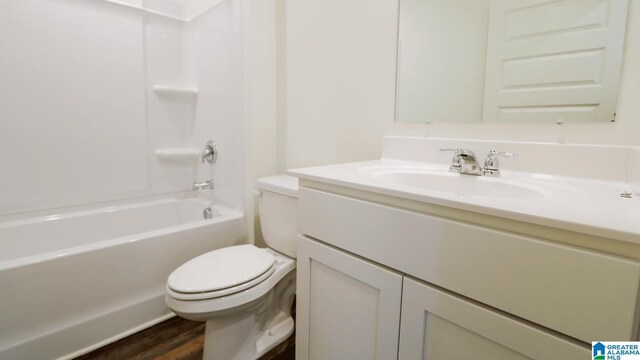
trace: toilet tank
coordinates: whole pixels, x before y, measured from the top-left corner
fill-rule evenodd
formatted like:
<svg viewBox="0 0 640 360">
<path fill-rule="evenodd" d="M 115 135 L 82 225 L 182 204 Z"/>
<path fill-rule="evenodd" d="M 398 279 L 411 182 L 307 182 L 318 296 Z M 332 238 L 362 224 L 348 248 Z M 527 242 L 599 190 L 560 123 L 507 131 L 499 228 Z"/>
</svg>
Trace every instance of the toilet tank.
<svg viewBox="0 0 640 360">
<path fill-rule="evenodd" d="M 277 175 L 258 179 L 257 186 L 261 193 L 259 204 L 259 209 L 261 228 L 265 243 L 271 248 L 292 258 L 296 258 L 297 214 L 298 178 L 285 175 Z"/>
</svg>

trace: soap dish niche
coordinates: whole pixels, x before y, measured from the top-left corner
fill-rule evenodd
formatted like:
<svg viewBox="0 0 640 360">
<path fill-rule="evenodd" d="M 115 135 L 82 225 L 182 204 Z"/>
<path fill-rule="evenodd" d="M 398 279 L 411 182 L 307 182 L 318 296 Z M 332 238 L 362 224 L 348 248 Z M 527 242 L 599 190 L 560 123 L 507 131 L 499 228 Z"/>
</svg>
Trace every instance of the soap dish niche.
<svg viewBox="0 0 640 360">
<path fill-rule="evenodd" d="M 197 98 L 199 92 L 198 88 L 186 87 L 175 86 L 156 84 L 158 85 L 154 85 L 153 89 L 157 96 L 161 98 L 178 100 L 185 101 L 195 101 Z"/>
<path fill-rule="evenodd" d="M 156 157 L 162 161 L 166 161 L 178 163 L 188 163 L 197 162 L 199 155 L 200 154 L 198 150 L 191 148 L 166 148 L 164 149 L 157 149 L 155 152 Z"/>
</svg>

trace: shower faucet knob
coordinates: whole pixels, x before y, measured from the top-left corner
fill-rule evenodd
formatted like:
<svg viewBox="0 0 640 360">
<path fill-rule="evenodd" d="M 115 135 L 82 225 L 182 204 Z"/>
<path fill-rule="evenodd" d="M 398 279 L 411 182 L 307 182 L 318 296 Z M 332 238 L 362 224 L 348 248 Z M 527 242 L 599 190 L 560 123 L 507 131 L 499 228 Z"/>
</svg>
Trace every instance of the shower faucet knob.
<svg viewBox="0 0 640 360">
<path fill-rule="evenodd" d="M 201 163 L 204 163 L 206 159 L 206 161 L 211 164 L 215 163 L 217 159 L 218 149 L 217 143 L 210 141 L 212 140 L 208 141 L 202 153 L 201 158 Z"/>
</svg>

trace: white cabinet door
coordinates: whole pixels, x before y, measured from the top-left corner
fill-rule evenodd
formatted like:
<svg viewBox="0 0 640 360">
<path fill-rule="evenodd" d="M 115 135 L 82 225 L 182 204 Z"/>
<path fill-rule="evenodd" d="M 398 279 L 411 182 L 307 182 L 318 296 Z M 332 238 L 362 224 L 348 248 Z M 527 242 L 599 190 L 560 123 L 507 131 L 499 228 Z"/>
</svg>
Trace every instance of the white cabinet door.
<svg viewBox="0 0 640 360">
<path fill-rule="evenodd" d="M 298 241 L 296 355 L 296 359 L 301 360 L 379 359 L 384 360 L 397 359 L 402 283 L 402 275 L 310 239 L 300 236 Z"/>
<path fill-rule="evenodd" d="M 544 359 L 588 359 L 590 351 L 586 344 L 563 339 L 541 329 L 524 323 L 485 307 L 458 297 L 407 277 L 405 277 L 403 289 L 399 360 L 481 359 L 491 360 Z"/>
<path fill-rule="evenodd" d="M 569 121 L 612 121 L 616 110 L 618 89 L 622 59 L 628 4 L 628 0 L 493 0 L 491 4 L 489 26 L 485 83 L 484 121 L 542 122 Z"/>
</svg>

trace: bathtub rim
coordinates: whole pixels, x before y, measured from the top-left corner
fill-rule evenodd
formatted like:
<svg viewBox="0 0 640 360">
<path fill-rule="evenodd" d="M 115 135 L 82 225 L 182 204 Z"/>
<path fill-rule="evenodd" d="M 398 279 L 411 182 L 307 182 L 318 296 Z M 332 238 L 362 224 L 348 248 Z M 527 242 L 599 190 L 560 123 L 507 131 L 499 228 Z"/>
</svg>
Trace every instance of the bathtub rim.
<svg viewBox="0 0 640 360">
<path fill-rule="evenodd" d="M 141 196 L 126 197 L 115 199 L 85 203 L 56 206 L 46 208 L 12 212 L 10 213 L 0 213 L 0 226 L 5 226 L 2 224 L 24 221 L 28 221 L 37 218 L 60 216 L 73 213 L 77 213 L 90 212 L 94 210 L 102 210 L 113 207 L 125 207 L 129 205 L 157 202 L 158 201 L 169 201 L 194 200 L 238 211 L 242 211 L 243 207 L 220 200 L 211 195 L 196 191 L 183 191 Z"/>
<path fill-rule="evenodd" d="M 53 259 L 61 259 L 76 255 L 82 254 L 115 246 L 122 244 L 140 241 L 161 235 L 185 231 L 199 227 L 210 226 L 225 222 L 243 218 L 244 216 L 243 212 L 231 209 L 225 206 L 216 204 L 215 207 L 220 211 L 220 216 L 209 219 L 203 219 L 183 224 L 166 227 L 129 235 L 117 237 L 110 239 L 71 247 L 22 257 L 8 260 L 0 261 L 0 271 L 5 271 L 19 268 L 47 261 Z M 192 198 L 178 199 L 172 198 L 165 201 L 173 201 L 188 200 Z M 100 207 L 103 211 L 106 207 Z M 155 200 L 151 202 L 157 202 L 160 200 Z"/>
</svg>

